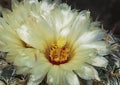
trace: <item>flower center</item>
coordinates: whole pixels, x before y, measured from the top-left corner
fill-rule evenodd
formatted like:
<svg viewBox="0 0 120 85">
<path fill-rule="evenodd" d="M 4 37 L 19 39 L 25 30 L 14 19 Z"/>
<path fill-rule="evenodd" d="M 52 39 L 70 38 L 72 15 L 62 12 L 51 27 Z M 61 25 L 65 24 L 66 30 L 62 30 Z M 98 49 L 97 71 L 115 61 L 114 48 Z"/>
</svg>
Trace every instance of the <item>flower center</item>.
<svg viewBox="0 0 120 85">
<path fill-rule="evenodd" d="M 57 65 L 65 63 L 69 61 L 70 57 L 70 50 L 69 46 L 66 45 L 66 42 L 64 38 L 59 38 L 57 42 L 56 41 L 56 45 L 55 43 L 51 44 L 50 48 L 49 49 L 49 54 L 48 52 L 49 55 L 48 56 L 50 57 L 48 58 L 51 63 Z"/>
</svg>

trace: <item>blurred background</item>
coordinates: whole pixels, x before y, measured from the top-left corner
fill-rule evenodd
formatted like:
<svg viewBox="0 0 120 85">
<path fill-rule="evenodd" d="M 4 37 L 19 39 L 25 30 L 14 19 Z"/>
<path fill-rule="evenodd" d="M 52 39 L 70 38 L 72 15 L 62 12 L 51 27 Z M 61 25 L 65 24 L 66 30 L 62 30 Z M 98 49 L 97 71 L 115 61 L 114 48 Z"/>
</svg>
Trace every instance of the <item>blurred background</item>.
<svg viewBox="0 0 120 85">
<path fill-rule="evenodd" d="M 72 8 L 72 9 L 76 9 L 81 11 L 82 10 L 89 10 L 91 11 L 91 15 L 93 19 L 93 20 L 97 20 L 101 22 L 102 25 L 103 23 L 104 28 L 108 30 L 114 30 L 114 34 L 119 37 L 120 37 L 120 0 L 61 0 L 61 1 L 69 4 Z M 0 5 L 4 6 L 3 7 L 11 9 L 11 0 L 0 0 Z"/>
</svg>

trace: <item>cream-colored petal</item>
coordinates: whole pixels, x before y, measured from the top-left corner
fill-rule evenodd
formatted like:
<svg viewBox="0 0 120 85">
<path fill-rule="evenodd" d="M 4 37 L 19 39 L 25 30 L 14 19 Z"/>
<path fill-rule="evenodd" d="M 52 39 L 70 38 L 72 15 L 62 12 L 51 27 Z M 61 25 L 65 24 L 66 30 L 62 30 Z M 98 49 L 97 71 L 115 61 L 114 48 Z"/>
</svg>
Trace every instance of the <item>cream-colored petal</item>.
<svg viewBox="0 0 120 85">
<path fill-rule="evenodd" d="M 5 48 L 6 44 L 2 41 L 0 41 L 0 51 L 4 52 L 8 52 L 7 48 Z"/>
<path fill-rule="evenodd" d="M 47 83 L 50 85 L 79 85 L 79 82 L 77 76 L 72 72 L 68 70 L 64 70 L 62 69 L 58 66 L 53 66 L 50 70 L 47 76 Z"/>
<path fill-rule="evenodd" d="M 75 10 L 74 12 L 70 10 L 72 9 L 66 4 L 60 4 L 60 6 L 58 6 L 53 10 L 52 10 L 51 14 L 53 22 L 55 26 L 56 31 L 58 32 L 62 29 L 67 28 L 65 27 L 70 27 L 74 20 L 76 16 L 77 12 Z"/>
<path fill-rule="evenodd" d="M 18 53 L 18 51 L 24 48 L 25 50 L 25 47 L 13 44 L 14 43 L 6 44 L 6 43 L 2 46 L 0 46 L 0 51 L 7 52 L 12 53 L 10 54 L 14 54 Z"/>
<path fill-rule="evenodd" d="M 39 81 L 37 81 L 33 82 L 35 81 L 30 81 L 26 84 L 29 85 L 39 85 Z"/>
<path fill-rule="evenodd" d="M 5 52 L 16 51 L 13 49 L 17 49 L 25 47 L 23 45 L 23 43 L 17 35 L 14 30 L 13 30 L 8 26 L 6 24 L 7 27 L 3 29 L 4 28 L 1 28 L 0 33 L 0 50 Z"/>
<path fill-rule="evenodd" d="M 17 28 L 22 24 L 24 23 L 24 18 L 25 17 L 21 16 L 21 11 L 20 13 L 21 7 L 18 8 L 18 9 L 14 11 L 14 13 L 10 11 L 10 12 L 6 10 L 3 10 L 2 12 L 4 19 L 5 20 L 8 25 L 9 23 L 9 28 L 10 26 L 13 30 Z M 25 11 L 24 13 L 26 13 Z M 18 10 L 19 10 L 19 11 L 18 12 Z"/>
<path fill-rule="evenodd" d="M 34 3 L 38 3 L 38 0 L 24 0 L 24 3 L 28 3 L 33 4 Z"/>
<path fill-rule="evenodd" d="M 106 67 L 108 63 L 108 60 L 101 56 L 96 56 L 98 57 L 92 58 L 92 59 L 88 61 L 88 63 L 94 65 L 95 66 L 102 67 Z"/>
<path fill-rule="evenodd" d="M 72 43 L 76 41 L 76 39 L 80 36 L 85 32 L 88 30 L 90 22 L 90 17 L 89 19 L 90 15 L 90 12 L 88 11 L 82 11 L 82 13 L 81 11 L 75 20 L 74 20 L 71 30 L 71 32 L 68 38 L 70 39 L 68 40 L 72 40 L 70 42 Z"/>
<path fill-rule="evenodd" d="M 79 44 L 83 44 L 88 43 L 95 42 L 99 40 L 102 40 L 105 36 L 105 32 L 99 29 L 100 30 L 88 31 L 86 32 L 78 38 L 78 40 L 74 43 Z"/>
<path fill-rule="evenodd" d="M 37 55 L 35 55 L 36 53 L 35 49 L 21 49 L 17 50 L 16 52 L 16 50 L 13 52 L 8 53 L 6 57 L 6 59 L 7 61 L 12 63 L 13 62 L 15 66 L 16 64 L 18 71 L 17 69 L 17 73 L 21 74 L 22 72 L 22 74 L 25 73 L 23 74 L 28 73 L 30 72 L 30 68 L 31 70 L 34 66 L 37 60 Z"/>
<path fill-rule="evenodd" d="M 8 24 L 3 21 L 3 25 L 0 30 L 0 38 L 2 42 L 3 40 L 6 44 L 8 41 L 15 44 L 21 45 L 21 43 L 20 39 L 13 29 L 11 28 L 10 27 Z"/>
<path fill-rule="evenodd" d="M 43 78 L 44 79 L 48 72 L 51 67 L 51 64 L 47 62 L 43 62 L 45 61 L 41 62 L 37 62 L 35 66 L 35 68 L 34 66 L 32 70 L 31 71 L 32 75 L 31 73 L 30 79 L 27 85 L 34 85 L 32 84 L 37 85 L 38 85 L 38 83 L 42 82 Z M 43 57 L 42 55 L 41 57 Z"/>
<path fill-rule="evenodd" d="M 38 32 L 38 30 L 42 32 L 38 34 L 41 35 L 39 34 L 44 35 L 45 38 L 43 38 L 49 41 L 48 39 L 52 39 L 49 37 L 52 35 L 54 35 L 55 38 L 56 36 L 56 35 L 60 35 L 63 34 L 63 30 L 61 29 L 65 29 L 63 28 L 67 29 L 71 26 L 69 25 L 73 23 L 70 22 L 73 21 L 74 16 L 75 18 L 76 12 L 74 13 L 71 11 L 69 7 L 65 4 L 61 5 L 60 9 L 59 7 L 55 8 L 54 5 L 55 7 L 55 3 L 53 4 L 48 4 L 48 2 L 44 1 L 43 0 L 40 4 L 41 11 L 40 9 L 41 17 L 39 13 L 34 12 L 30 13 L 30 17 L 26 20 L 26 24 L 28 21 L 28 25 L 29 23 L 30 27 L 35 28 L 39 28 L 36 32 Z M 61 24 L 62 26 L 63 27 L 57 26 L 57 27 L 55 26 L 57 22 L 59 23 L 63 23 Z M 69 14 L 70 16 L 69 20 L 70 19 L 69 21 L 67 18 L 67 22 L 65 18 L 66 18 Z M 46 11 L 50 11 L 51 9 L 51 12 L 49 13 Z M 36 5 L 35 4 L 35 8 L 34 10 L 36 9 Z M 65 7 L 63 10 L 62 7 L 63 7 L 65 6 Z M 58 18 L 59 18 L 61 19 L 59 21 Z M 56 13 L 56 11 L 58 12 L 60 13 Z M 55 36 L 55 31 L 56 33 L 56 34 Z M 63 16 L 65 15 L 66 17 Z M 65 17 L 63 18 L 60 17 Z M 65 14 L 64 12 L 65 10 Z M 34 18 L 34 22 L 33 20 Z M 66 23 L 64 23 L 65 21 Z M 65 24 L 65 26 L 63 25 Z M 33 29 L 35 30 L 37 29 Z M 55 10 L 52 10 L 53 9 Z M 57 16 L 54 16 L 55 15 Z M 50 36 L 47 36 L 48 35 Z"/>
<path fill-rule="evenodd" d="M 53 40 L 54 37 L 55 39 L 55 32 L 51 26 L 49 24 L 42 16 L 41 14 L 41 16 L 32 12 L 33 13 L 30 13 L 26 19 L 26 23 L 29 29 L 41 38 L 45 41 L 49 43 L 49 42 Z"/>
<path fill-rule="evenodd" d="M 85 44 L 81 44 L 79 48 L 85 48 L 86 49 L 91 48 L 95 48 L 97 51 L 99 55 L 105 55 L 109 54 L 109 47 L 108 49 L 109 45 L 107 42 L 103 41 L 96 41 L 98 42 L 94 42 Z"/>
<path fill-rule="evenodd" d="M 62 69 L 58 66 L 53 66 L 50 70 L 47 76 L 47 83 L 50 85 L 80 85 L 79 82 L 78 78 L 77 78 L 76 74 L 75 74 L 71 71 L 64 70 Z"/>
<path fill-rule="evenodd" d="M 66 76 L 66 80 L 67 80 L 69 85 L 80 85 L 79 79 L 78 78 L 75 73 L 71 72 L 67 72 L 65 78 Z"/>
<path fill-rule="evenodd" d="M 12 54 L 14 53 L 8 53 L 6 57 L 6 59 L 7 61 L 12 63 L 13 61 L 14 65 L 18 66 L 17 67 L 17 73 L 20 74 L 24 74 L 29 73 L 31 68 L 32 68 L 36 61 L 35 60 L 34 54 L 32 49 L 27 50 L 29 49 L 25 50 L 26 49 L 20 49 L 19 52 Z"/>
<path fill-rule="evenodd" d="M 45 57 L 44 54 L 41 53 L 37 50 L 36 54 L 37 58 L 36 62 L 35 62 L 34 66 L 30 71 L 31 74 L 30 79 L 27 85 L 38 85 L 38 83 L 42 82 L 43 78 L 44 79 L 48 72 L 51 67 L 51 65 Z"/>
<path fill-rule="evenodd" d="M 47 0 L 42 0 L 42 2 L 40 2 L 39 6 L 41 15 L 46 15 L 50 14 L 52 10 L 56 7 L 56 3 L 48 3 L 51 1 Z M 44 18 L 45 18 L 45 17 L 44 16 Z"/>
<path fill-rule="evenodd" d="M 74 54 L 73 56 L 83 56 L 90 55 L 91 53 L 95 53 L 96 49 L 92 48 L 87 48 L 80 46 L 82 47 L 79 46 L 74 48 L 72 49 L 74 50 L 72 50 Z M 74 58 L 75 58 L 76 57 L 74 57 Z"/>
<path fill-rule="evenodd" d="M 79 70 L 75 70 L 75 71 L 81 78 L 89 80 L 92 79 L 100 80 L 98 74 L 98 72 L 91 66 L 87 65 L 83 64 L 85 65 L 81 65 L 78 69 Z"/>
<path fill-rule="evenodd" d="M 30 79 L 27 85 L 32 85 L 33 82 L 34 84 L 35 85 L 36 85 L 41 82 L 42 82 L 42 81 L 45 77 L 46 76 L 48 71 L 50 68 L 49 64 L 44 63 L 40 63 L 42 64 L 37 67 L 32 69 L 31 72 L 32 73 L 30 77 Z"/>
<path fill-rule="evenodd" d="M 42 38 L 41 40 L 41 37 L 36 34 L 27 27 L 27 26 L 24 25 L 22 26 L 18 29 L 17 28 L 17 32 L 20 38 L 29 45 L 38 49 L 42 49 L 43 50 L 45 46 L 45 42 Z"/>
<path fill-rule="evenodd" d="M 9 52 L 6 56 L 7 63 L 8 62 L 14 62 L 15 59 L 17 55 L 9 55 Z"/>
<path fill-rule="evenodd" d="M 22 49 L 24 50 L 19 50 L 19 52 L 15 58 L 14 64 L 18 66 L 26 66 L 27 69 L 27 67 L 32 68 L 33 67 L 36 61 L 36 56 L 37 58 L 36 54 L 36 50 L 32 49 Z"/>
<path fill-rule="evenodd" d="M 70 7 L 68 5 L 64 4 L 60 4 L 60 6 L 55 5 L 54 9 L 52 10 L 51 11 L 48 15 L 45 15 L 45 19 L 49 24 L 51 27 L 55 32 L 56 39 L 57 38 L 60 36 L 64 36 L 67 37 L 65 36 L 69 34 L 69 32 L 67 32 L 68 30 L 71 31 L 69 29 L 71 28 L 72 22 L 73 24 L 75 17 L 76 19 L 77 13 L 76 11 L 72 11 Z M 66 32 L 67 34 L 65 34 Z"/>
<path fill-rule="evenodd" d="M 60 68 L 67 71 L 71 71 L 78 68 L 80 64 L 83 64 L 83 60 L 81 63 L 80 60 L 72 60 L 64 64 L 62 64 L 61 63 Z"/>
<path fill-rule="evenodd" d="M 21 74 L 25 75 L 31 72 L 30 71 L 31 69 L 33 69 L 25 66 L 17 66 L 16 70 L 16 74 Z"/>
<path fill-rule="evenodd" d="M 52 66 L 52 67 L 48 73 L 47 78 L 47 83 L 50 85 L 66 85 L 64 84 L 68 85 L 67 82 L 68 81 L 66 81 L 61 78 L 64 78 L 64 74 L 63 76 L 64 71 L 62 74 L 62 70 L 58 67 L 60 66 L 54 66 L 56 65 Z"/>
<path fill-rule="evenodd" d="M 26 15 L 25 16 L 26 12 L 27 12 L 26 9 L 23 10 L 25 11 L 21 12 L 21 8 L 22 9 L 26 7 L 22 7 L 24 6 L 22 5 L 20 5 L 20 4 L 17 0 L 12 0 L 11 4 L 12 2 L 11 8 L 12 6 L 12 12 L 10 9 L 9 11 L 5 9 L 4 8 L 2 12 L 3 16 L 3 17 L 5 20 L 10 26 L 9 27 L 13 28 L 11 29 L 16 29 L 17 28 L 22 24 L 24 23 L 24 17 L 20 15 L 23 14 L 24 14 L 25 17 Z M 22 2 L 21 4 L 24 4 Z"/>
</svg>

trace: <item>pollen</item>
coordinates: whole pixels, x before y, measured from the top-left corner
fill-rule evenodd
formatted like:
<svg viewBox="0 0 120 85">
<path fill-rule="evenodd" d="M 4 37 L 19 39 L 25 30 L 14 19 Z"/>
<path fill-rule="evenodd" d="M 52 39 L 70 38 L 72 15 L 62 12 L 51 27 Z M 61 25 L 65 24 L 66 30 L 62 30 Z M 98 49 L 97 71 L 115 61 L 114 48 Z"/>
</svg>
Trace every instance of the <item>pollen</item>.
<svg viewBox="0 0 120 85">
<path fill-rule="evenodd" d="M 66 45 L 65 41 L 62 40 L 65 40 L 61 38 L 61 40 L 60 38 L 56 44 L 55 43 L 51 44 L 49 51 L 49 61 L 53 64 L 57 64 L 57 65 L 65 63 L 69 61 L 70 57 L 70 50 L 69 46 Z"/>
</svg>

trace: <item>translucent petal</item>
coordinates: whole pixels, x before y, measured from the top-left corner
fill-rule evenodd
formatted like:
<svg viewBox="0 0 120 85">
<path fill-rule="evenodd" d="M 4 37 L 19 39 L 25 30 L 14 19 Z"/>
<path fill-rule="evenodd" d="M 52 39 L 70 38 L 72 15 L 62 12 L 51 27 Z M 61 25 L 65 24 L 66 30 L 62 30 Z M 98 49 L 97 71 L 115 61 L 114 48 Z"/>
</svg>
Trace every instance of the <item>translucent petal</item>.
<svg viewBox="0 0 120 85">
<path fill-rule="evenodd" d="M 6 60 L 9 62 L 14 62 L 14 61 L 16 57 L 16 55 L 9 55 L 9 52 L 6 57 Z"/>
<path fill-rule="evenodd" d="M 0 33 L 1 38 L 1 42 L 2 40 L 4 43 L 8 43 L 6 42 L 10 41 L 9 44 L 10 42 L 14 44 L 18 44 L 19 46 L 20 41 L 18 37 L 18 39 L 16 38 L 12 35 L 10 33 L 6 34 Z"/>
<path fill-rule="evenodd" d="M 63 82 L 64 82 L 66 81 L 62 81 L 62 79 L 63 73 L 61 77 L 61 71 L 58 66 L 53 66 L 48 73 L 47 78 L 47 83 L 50 85 L 62 85 L 59 83 Z M 63 85 L 65 85 L 64 83 Z M 60 82 L 60 81 L 61 81 L 62 82 Z"/>
<path fill-rule="evenodd" d="M 47 63 L 41 62 L 43 63 L 38 63 L 40 64 L 36 65 L 35 66 L 31 71 L 32 74 L 31 75 L 29 81 L 27 85 L 32 85 L 33 82 L 34 84 L 35 85 L 36 85 L 42 81 L 45 77 L 47 74 L 47 73 L 49 70 L 51 66 L 49 63 Z M 36 68 L 36 66 L 37 66 L 37 67 Z"/>
<path fill-rule="evenodd" d="M 60 65 L 61 70 L 62 69 L 68 71 L 73 71 L 73 70 L 78 68 L 79 66 L 80 65 L 84 62 L 80 62 L 80 60 L 72 60 L 67 63 L 63 64 Z"/>
<path fill-rule="evenodd" d="M 17 51 L 15 50 L 13 49 L 17 49 L 22 48 L 24 47 L 23 43 L 15 32 L 15 31 L 11 29 L 8 25 L 9 24 L 4 23 L 3 26 L 5 27 L 1 28 L 0 33 L 0 37 L 1 35 L 0 40 L 0 50 L 6 52 L 7 52 L 14 51 L 12 50 Z"/>
<path fill-rule="evenodd" d="M 88 31 L 86 32 L 78 38 L 78 39 L 75 43 L 81 44 L 81 43 L 85 44 L 83 43 L 88 43 L 95 42 L 99 40 L 102 40 L 105 36 L 105 32 L 101 30 L 95 30 L 93 31 Z"/>
<path fill-rule="evenodd" d="M 49 72 L 47 76 L 47 81 L 49 85 L 80 85 L 79 82 L 78 78 L 77 77 L 73 72 L 64 70 L 62 69 L 58 66 L 53 66 Z"/>
<path fill-rule="evenodd" d="M 75 42 L 75 40 L 85 32 L 88 30 L 90 22 L 90 17 L 89 19 L 90 15 L 90 12 L 88 11 L 83 11 L 81 12 L 80 12 L 76 19 L 74 21 L 72 26 L 71 31 L 69 38 L 71 41 L 71 43 Z"/>
<path fill-rule="evenodd" d="M 80 85 L 79 79 L 78 78 L 75 73 L 71 72 L 67 72 L 65 78 L 66 76 L 67 82 L 68 80 L 69 85 Z"/>
<path fill-rule="evenodd" d="M 83 64 L 85 65 L 80 66 L 77 71 L 76 69 L 75 71 L 81 78 L 89 80 L 91 79 L 95 79 L 100 80 L 98 76 L 98 72 L 91 66 L 87 65 Z"/>
<path fill-rule="evenodd" d="M 98 42 L 94 42 L 85 44 L 81 44 L 79 48 L 85 48 L 86 49 L 91 48 L 95 48 L 98 52 L 99 55 L 105 55 L 109 54 L 109 44 L 107 42 L 103 41 L 96 41 Z"/>
<path fill-rule="evenodd" d="M 19 50 L 19 52 L 16 57 L 14 63 L 15 65 L 20 66 L 25 66 L 31 68 L 32 68 L 37 60 L 36 59 L 37 55 L 36 57 L 36 53 L 34 49 L 26 49 L 22 50 Z"/>
<path fill-rule="evenodd" d="M 33 54 L 33 49 L 20 49 L 19 52 L 12 54 L 14 53 L 8 53 L 6 57 L 6 59 L 8 62 L 15 63 L 13 64 L 17 66 L 17 73 L 20 74 L 22 73 L 23 74 L 29 73 L 31 68 L 33 67 L 36 61 L 35 62 L 34 52 Z"/>
<path fill-rule="evenodd" d="M 90 62 L 88 60 L 88 63 L 94 65 L 95 66 L 102 67 L 106 67 L 108 63 L 108 60 L 103 57 L 99 56 L 101 57 L 98 56 L 94 58 L 92 58 Z"/>
<path fill-rule="evenodd" d="M 44 0 L 40 3 L 39 7 L 40 9 L 40 13 L 44 15 L 49 15 L 47 14 L 51 13 L 51 11 L 55 8 L 56 4 L 57 3 L 53 3 L 53 5 L 50 1 L 52 0 Z M 44 18 L 45 18 L 45 17 L 44 16 Z"/>
<path fill-rule="evenodd" d="M 23 11 L 23 12 L 21 13 L 21 11 L 20 11 L 21 9 L 24 9 L 22 7 L 19 7 L 18 9 L 13 12 L 10 11 L 11 13 L 8 13 L 8 11 L 7 10 L 2 11 L 2 14 L 3 14 L 4 20 L 9 24 L 9 27 L 11 27 L 12 29 L 15 29 L 20 26 L 20 25 L 24 23 L 24 19 L 23 16 L 20 15 L 24 12 L 24 14 L 27 13 Z M 19 11 L 18 11 L 19 10 Z M 25 15 L 24 15 L 25 16 Z"/>
<path fill-rule="evenodd" d="M 44 54 L 43 54 L 38 51 L 36 53 L 37 59 L 34 65 L 34 66 L 30 71 L 31 74 L 30 79 L 27 85 L 35 84 L 36 85 L 42 81 L 44 79 L 52 65 L 51 65 L 45 57 Z"/>
<path fill-rule="evenodd" d="M 74 11 L 71 11 L 71 9 L 68 5 L 64 4 L 62 4 L 58 7 L 57 7 L 53 10 L 52 11 L 50 15 L 47 16 L 51 16 L 51 20 L 53 23 L 55 29 L 53 30 L 56 30 L 56 34 L 59 34 L 62 30 L 63 29 L 70 28 L 73 22 L 76 17 L 77 13 L 76 11 L 72 12 Z"/>
<path fill-rule="evenodd" d="M 38 3 L 38 0 L 24 0 L 24 3 L 29 3 L 27 2 L 31 3 L 29 4 Z"/>
<path fill-rule="evenodd" d="M 21 74 L 25 75 L 31 72 L 30 71 L 31 69 L 33 69 L 25 66 L 17 66 L 16 71 L 17 74 Z"/>
<path fill-rule="evenodd" d="M 22 26 L 18 29 L 17 28 L 17 32 L 20 38 L 29 45 L 38 49 L 42 49 L 42 51 L 45 46 L 45 42 L 43 39 L 42 40 L 40 36 L 39 36 L 27 27 L 24 25 Z"/>
<path fill-rule="evenodd" d="M 29 17 L 26 17 L 25 21 L 26 20 L 27 27 L 33 32 L 45 41 L 49 42 L 52 41 L 53 38 L 57 36 L 55 36 L 55 31 L 50 27 L 47 21 L 45 21 L 45 19 L 41 16 L 37 14 L 33 13 L 29 13 L 31 14 L 27 16 Z"/>
</svg>

